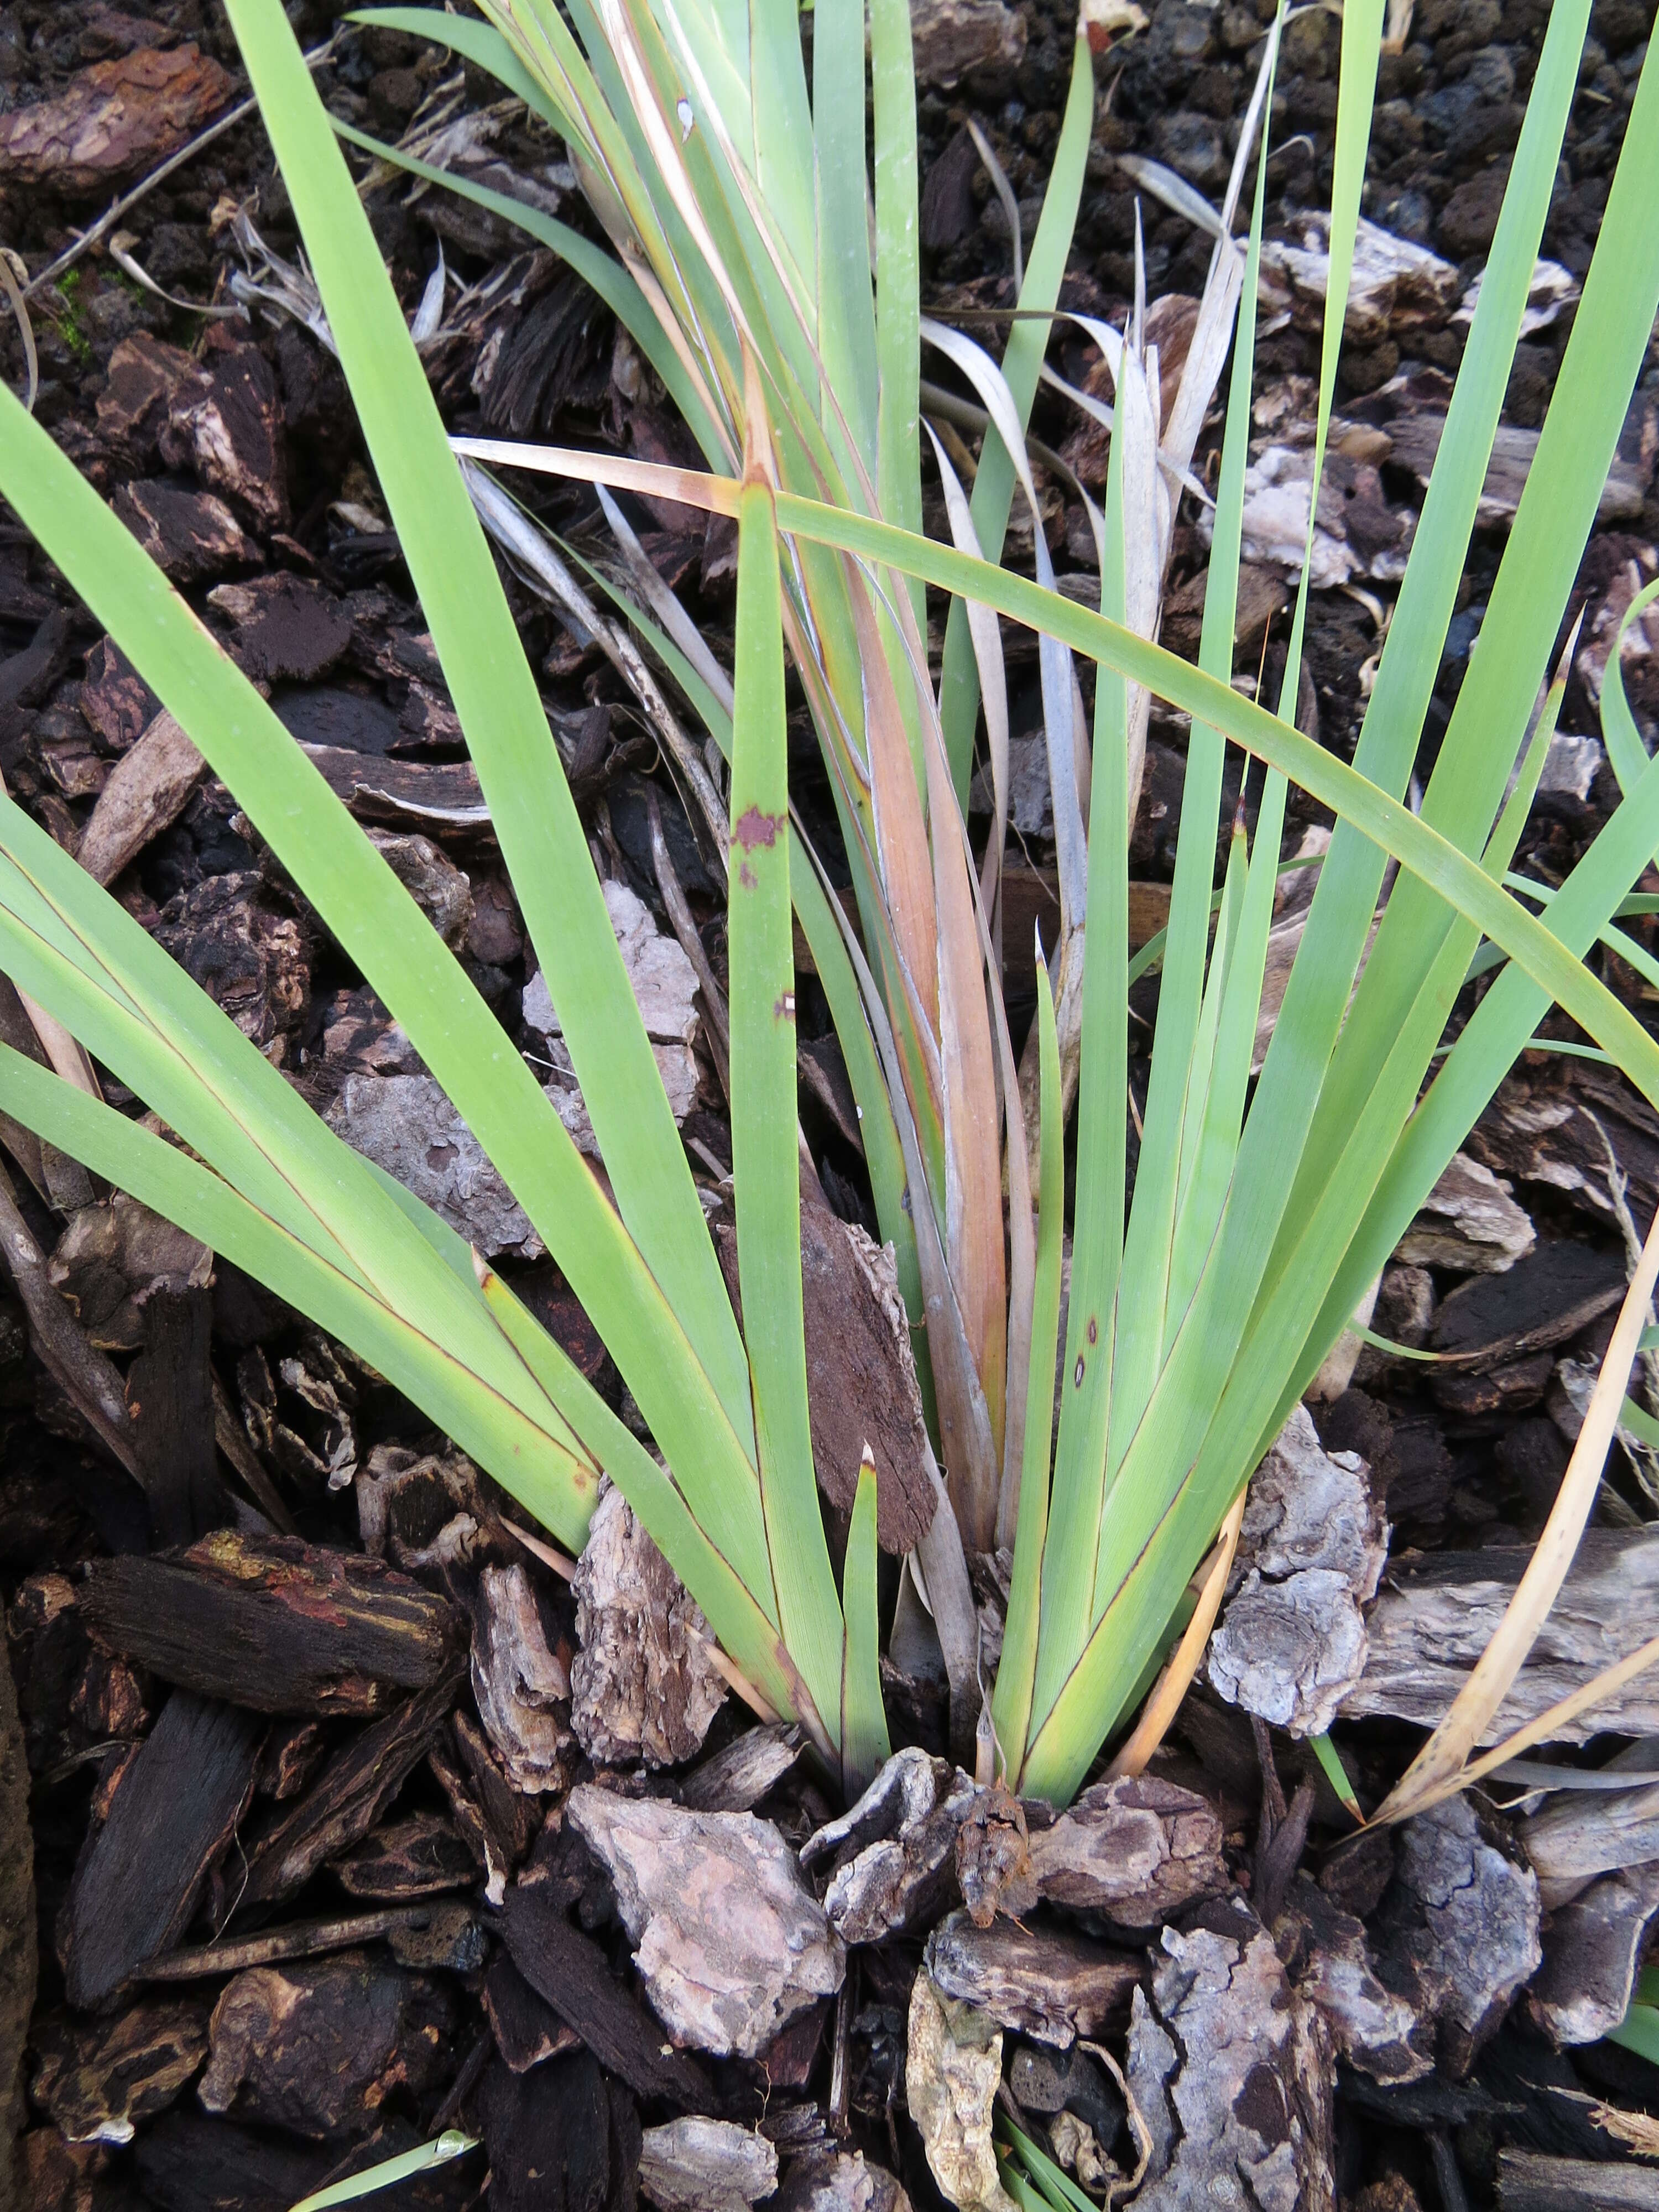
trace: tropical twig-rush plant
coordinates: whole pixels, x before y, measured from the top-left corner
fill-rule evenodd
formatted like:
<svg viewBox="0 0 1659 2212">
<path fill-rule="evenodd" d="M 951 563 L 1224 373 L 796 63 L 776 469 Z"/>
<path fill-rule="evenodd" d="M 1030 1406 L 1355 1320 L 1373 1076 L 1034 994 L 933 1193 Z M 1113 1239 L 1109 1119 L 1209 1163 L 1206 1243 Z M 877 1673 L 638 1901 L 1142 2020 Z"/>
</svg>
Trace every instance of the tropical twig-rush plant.
<svg viewBox="0 0 1659 2212">
<path fill-rule="evenodd" d="M 1504 886 L 1559 702 L 1549 660 L 1659 301 L 1659 64 L 1649 60 L 1533 471 L 1491 597 L 1478 651 L 1416 813 L 1402 804 L 1417 754 L 1522 316 L 1576 81 L 1589 0 L 1557 0 L 1411 559 L 1352 767 L 1229 684 L 1266 154 L 1258 152 L 1249 251 L 1219 219 L 1203 363 L 1161 424 L 1138 304 L 1127 331 L 1095 331 L 1117 380 L 1097 613 L 1054 590 L 1039 526 L 1035 577 L 998 565 L 1014 490 L 1035 501 L 1025 429 L 1078 204 L 1093 83 L 1084 44 L 1001 362 L 920 314 L 914 95 L 904 0 L 819 0 L 810 86 L 798 18 L 784 0 L 483 0 L 488 21 L 399 11 L 390 19 L 465 52 L 563 134 L 613 253 L 507 202 L 610 302 L 681 407 L 708 472 L 528 448 L 471 453 L 470 483 L 493 528 L 524 521 L 477 470 L 513 463 L 647 489 L 735 517 L 739 536 L 736 665 L 719 669 L 667 594 L 652 584 L 632 614 L 728 760 L 706 787 L 726 868 L 739 1330 L 489 549 L 328 120 L 276 0 L 227 0 L 363 428 L 546 977 L 606 1167 L 609 1195 L 584 1164 L 530 1070 L 366 837 L 268 708 L 52 442 L 9 394 L 0 400 L 0 489 L 204 755 L 402 1027 L 511 1186 L 600 1330 L 666 1463 L 611 1413 L 503 1284 L 428 1212 L 334 1138 L 233 1025 L 46 833 L 0 805 L 0 963 L 46 1022 L 58 1024 L 154 1110 L 161 1132 L 114 1113 L 60 1049 L 52 1066 L 0 1049 L 0 1105 L 268 1282 L 401 1387 L 567 1545 L 576 1546 L 608 1472 L 756 1690 L 797 1717 L 849 1787 L 884 1751 L 873 1475 L 861 1475 L 838 1587 L 817 1504 L 805 1380 L 794 1084 L 791 906 L 825 985 L 862 1111 L 874 1197 L 893 1239 L 949 1498 L 918 1570 L 963 1698 L 975 1680 L 957 1530 L 970 1548 L 1013 1540 L 1012 1601 L 991 1711 L 1011 1784 L 1062 1801 L 1123 1723 L 1185 1618 L 1190 1583 L 1254 1468 L 1416 1208 L 1552 1002 L 1659 1104 L 1659 1048 L 1585 964 L 1659 839 L 1659 786 L 1624 703 L 1615 653 L 1602 706 L 1626 795 L 1541 915 Z M 998 790 L 1006 762 L 998 617 L 1041 639 L 1043 700 L 1059 842 L 1062 938 L 1041 975 L 1034 1079 L 1023 1093 L 1000 996 L 994 848 L 976 863 L 962 800 L 980 700 Z M 1182 813 L 1139 1164 L 1127 1193 L 1127 852 L 1146 696 L 1192 716 Z M 1238 303 L 1203 642 L 1195 668 L 1152 641 L 1170 521 Z M 1347 0 L 1316 456 L 1330 421 L 1382 20 L 1382 0 Z M 1296 783 L 1338 818 L 1265 1061 L 1252 1071 L 1286 787 Z M 860 931 L 844 928 L 792 823 L 783 740 L 787 656 L 821 736 L 854 876 Z M 940 459 L 953 544 L 921 534 L 919 356 L 925 337 L 976 390 L 988 422 L 971 499 Z M 1222 884 L 1213 882 L 1225 748 L 1261 764 L 1255 848 L 1234 829 Z M 1437 1070 L 1436 1052 L 1481 941 L 1500 969 Z M 937 690 L 926 657 L 925 589 L 951 595 Z M 1057 1407 L 1063 1223 L 1074 1255 Z M 1076 1064 L 1076 1175 L 1065 1174 L 1068 1060 Z M 1072 656 L 1097 665 L 1092 727 L 1085 726 Z M 1296 698 L 1306 578 L 1283 696 Z"/>
</svg>

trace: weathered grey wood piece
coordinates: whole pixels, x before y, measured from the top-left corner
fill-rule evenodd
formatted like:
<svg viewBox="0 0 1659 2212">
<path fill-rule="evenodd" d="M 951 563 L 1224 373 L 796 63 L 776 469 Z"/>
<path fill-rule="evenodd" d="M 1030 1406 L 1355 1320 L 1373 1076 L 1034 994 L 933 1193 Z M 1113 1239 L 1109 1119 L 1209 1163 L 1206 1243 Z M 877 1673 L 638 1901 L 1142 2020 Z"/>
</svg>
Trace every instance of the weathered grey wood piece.
<svg viewBox="0 0 1659 2212">
<path fill-rule="evenodd" d="M 1344 1718 L 1387 1715 L 1431 1728 L 1443 1717 L 1494 1632 L 1531 1554 L 1528 1547 L 1507 1546 L 1393 1561 L 1367 1624 L 1370 1648 L 1364 1674 L 1341 1706 Z M 1659 1527 L 1586 1532 L 1561 1592 L 1518 1678 L 1481 1741 L 1492 1744 L 1583 1685 L 1643 1643 L 1659 1609 Z M 1633 1735 L 1659 1735 L 1659 1670 L 1648 1670 L 1560 1729 L 1559 1741 L 1581 1742 L 1602 1731 Z"/>
</svg>

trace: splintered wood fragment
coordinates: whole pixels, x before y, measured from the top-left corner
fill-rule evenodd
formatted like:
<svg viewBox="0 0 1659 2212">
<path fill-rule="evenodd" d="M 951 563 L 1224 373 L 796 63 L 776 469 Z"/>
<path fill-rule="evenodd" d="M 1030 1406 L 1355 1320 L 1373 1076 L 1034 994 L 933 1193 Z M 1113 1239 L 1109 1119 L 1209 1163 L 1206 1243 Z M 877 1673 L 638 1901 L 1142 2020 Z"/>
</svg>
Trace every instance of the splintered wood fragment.
<svg viewBox="0 0 1659 2212">
<path fill-rule="evenodd" d="M 851 1514 L 863 1455 L 871 1452 L 878 1476 L 878 1541 L 883 1549 L 897 1555 L 914 1548 L 931 1526 L 936 1504 L 927 1471 L 927 1440 L 906 1314 L 890 1249 L 877 1245 L 860 1228 L 843 1223 L 828 1205 L 810 1159 L 801 1162 L 801 1241 L 808 1391 L 814 1461 L 820 1485 L 838 1513 Z"/>
<path fill-rule="evenodd" d="M 1525 1547 L 1494 1546 L 1478 1550 L 1394 1559 L 1367 1624 L 1369 1649 L 1364 1676 L 1342 1703 L 1343 1717 L 1386 1715 L 1431 1728 L 1443 1718 L 1489 1643 L 1533 1554 Z M 1659 1528 L 1588 1530 L 1582 1538 L 1566 1579 L 1504 1703 L 1479 1737 L 1481 1745 L 1497 1743 L 1635 1650 L 1649 1637 L 1659 1598 Z M 1659 1669 L 1638 1674 L 1591 1708 L 1561 1722 L 1552 1740 L 1580 1743 L 1603 1731 L 1633 1736 L 1659 1735 Z"/>
<path fill-rule="evenodd" d="M 419 1898 L 469 1885 L 474 1875 L 473 1855 L 453 1826 L 435 1814 L 422 1809 L 378 1829 L 349 1853 L 332 1862 L 331 1871 L 350 1896 L 371 1900 Z"/>
<path fill-rule="evenodd" d="M 725 1682 L 713 1662 L 714 1643 L 705 1617 L 618 1491 L 608 1487 L 600 1498 L 573 1582 L 580 1650 L 570 1669 L 571 1724 L 583 1747 L 597 1764 L 618 1764 L 641 1759 L 653 1767 L 676 1764 L 696 1755 L 725 1696 Z"/>
<path fill-rule="evenodd" d="M 633 2100 L 622 2084 L 606 2079 L 590 2051 L 580 2050 L 552 2059 L 523 2076 L 498 2063 L 484 2073 L 477 2105 L 489 2167 L 489 2200 L 493 2212 L 543 2212 L 545 2208 L 568 2208 L 568 2212 L 594 2212 L 634 2203 L 641 2131 Z"/>
<path fill-rule="evenodd" d="M 801 1850 L 802 1864 L 809 1868 L 829 1863 L 834 1867 L 823 1899 L 826 1915 L 847 1944 L 875 1942 L 931 1926 L 957 1889 L 957 1843 L 984 1796 L 961 1770 L 913 1745 L 893 1753 L 853 1808 L 809 1838 Z"/>
<path fill-rule="evenodd" d="M 183 1981 L 239 1972 L 250 1968 L 358 1946 L 387 1937 L 397 1930 L 423 1928 L 431 1917 L 429 1907 L 405 1904 L 374 1912 L 295 1923 L 256 1936 L 182 1948 L 150 1959 L 133 1978 L 145 1982 Z"/>
<path fill-rule="evenodd" d="M 252 1791 L 262 1726 L 252 1716 L 180 1690 L 170 1697 L 154 1729 L 119 1777 L 106 1821 L 89 1838 L 76 1868 L 67 1905 L 65 1985 L 72 2004 L 89 2008 L 118 1987 L 137 1967 L 176 1942 L 192 1917 L 209 1869 L 228 1842 Z"/>
<path fill-rule="evenodd" d="M 572 1741 L 568 1722 L 570 1681 L 565 1663 L 551 1648 L 532 1586 L 521 1565 L 484 1567 L 475 1604 L 471 1678 L 481 1718 L 514 1789 L 529 1796 L 558 1788 L 566 1781 L 563 1756 Z"/>
<path fill-rule="evenodd" d="M 252 1905 L 277 1899 L 299 1890 L 326 1859 L 339 1855 L 368 1832 L 435 1738 L 453 1704 L 459 1680 L 458 1670 L 416 1694 L 344 1744 L 325 1765 L 309 1791 L 248 1850 L 245 1881 L 235 1901 Z"/>
<path fill-rule="evenodd" d="M 804 1749 L 805 1736 L 797 1725 L 775 1721 L 750 1729 L 720 1752 L 703 1760 L 684 1778 L 679 1787 L 680 1802 L 692 1809 L 708 1812 L 743 1812 L 751 1810 L 797 1764 Z"/>
<path fill-rule="evenodd" d="M 210 1343 L 213 1314 L 213 1293 L 206 1286 L 179 1289 L 158 1285 L 145 1300 L 146 1346 L 128 1372 L 126 1394 L 155 1537 L 161 1543 L 180 1543 L 229 1519 L 228 1498 L 217 1470 Z M 216 1683 L 199 1682 L 185 1685 L 246 1705 L 253 1702 Z"/>
<path fill-rule="evenodd" d="M 561 1884 L 520 1882 L 508 1890 L 501 1925 L 507 1950 L 525 1981 L 578 2033 L 597 2059 L 642 2098 L 664 2098 L 683 2110 L 711 2114 L 719 2103 L 712 2083 L 696 2062 L 666 2042 L 661 2028 L 613 1978 L 604 1954 L 595 1942 L 567 1921 Z"/>
<path fill-rule="evenodd" d="M 249 1536 L 222 1528 L 174 1559 L 125 1557 L 100 1561 L 92 1571 L 82 1603 L 88 1630 L 101 1649 L 141 1664 L 164 1680 L 264 1712 L 368 1716 L 383 1711 L 398 1691 L 426 1688 L 453 1670 L 465 1634 L 463 1617 L 447 1601 L 370 1558 L 310 1547 L 295 1538 Z"/>
<path fill-rule="evenodd" d="M 498 2052 L 512 2072 L 522 2075 L 551 2057 L 583 2047 L 580 2038 L 528 1984 L 507 1955 L 499 1953 L 489 1969 L 483 1985 L 483 2002 Z"/>
<path fill-rule="evenodd" d="M 152 720 L 131 750 L 118 762 L 97 799 L 76 851 L 79 864 L 100 884 L 108 885 L 155 836 L 181 814 L 204 770 L 204 759 L 173 716 L 164 710 Z"/>
<path fill-rule="evenodd" d="M 1659 2212 L 1659 2171 L 1634 2165 L 1560 2158 L 1505 2148 L 1498 2154 L 1498 2195 L 1501 2212 Z"/>
<path fill-rule="evenodd" d="M 33 1844 L 29 1816 L 30 1777 L 13 1672 L 9 1663 L 0 1665 L 0 1866 L 6 1868 L 7 1909 L 0 1917 L 0 2204 L 19 2202 L 21 2193 L 16 2182 L 15 2142 L 24 2118 L 23 2062 L 37 1987 L 38 1949 Z"/>
</svg>

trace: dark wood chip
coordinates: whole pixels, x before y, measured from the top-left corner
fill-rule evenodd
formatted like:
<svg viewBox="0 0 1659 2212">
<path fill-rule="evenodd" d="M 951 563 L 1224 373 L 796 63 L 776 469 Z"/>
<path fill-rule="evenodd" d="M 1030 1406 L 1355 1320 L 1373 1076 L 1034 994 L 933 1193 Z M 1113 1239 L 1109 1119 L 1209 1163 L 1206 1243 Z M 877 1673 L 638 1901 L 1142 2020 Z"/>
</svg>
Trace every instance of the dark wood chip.
<svg viewBox="0 0 1659 2212">
<path fill-rule="evenodd" d="M 614 1979 L 602 1950 L 566 1919 L 558 1884 L 520 1881 L 507 1892 L 501 1927 L 509 1955 L 526 1982 L 578 2033 L 597 2058 L 643 2098 L 665 2098 L 679 2109 L 710 2113 L 719 2109 L 712 2083 L 697 2062 L 666 2044 L 662 2028 Z"/>
<path fill-rule="evenodd" d="M 88 2008 L 114 1990 L 143 1962 L 177 1942 L 191 1919 L 209 1869 L 228 1842 L 252 1791 L 262 1726 L 252 1715 L 179 1689 L 169 1698 L 153 1731 L 120 1774 L 104 1825 L 89 1838 L 76 1869 L 67 1905 L 65 1983 L 71 2003 Z"/>
<path fill-rule="evenodd" d="M 326 1763 L 309 1792 L 251 1847 L 240 1900 L 251 1905 L 280 1899 L 299 1890 L 325 1861 L 344 1851 L 370 1830 L 435 1737 L 453 1703 L 458 1676 L 452 1675 L 418 1693 L 352 1738 Z"/>
</svg>

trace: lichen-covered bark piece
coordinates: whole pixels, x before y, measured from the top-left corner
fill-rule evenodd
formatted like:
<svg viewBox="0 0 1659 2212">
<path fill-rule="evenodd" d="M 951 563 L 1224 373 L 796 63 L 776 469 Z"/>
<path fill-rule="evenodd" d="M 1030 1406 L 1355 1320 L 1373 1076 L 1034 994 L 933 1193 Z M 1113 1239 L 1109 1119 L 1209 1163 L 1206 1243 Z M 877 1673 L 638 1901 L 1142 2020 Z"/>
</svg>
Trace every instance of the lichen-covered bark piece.
<svg viewBox="0 0 1659 2212">
<path fill-rule="evenodd" d="M 1344 1718 L 1387 1715 L 1428 1729 L 1443 1718 L 1493 1635 L 1534 1553 L 1528 1546 L 1505 1543 L 1472 1552 L 1443 1551 L 1395 1563 L 1367 1623 L 1370 1652 L 1364 1676 L 1343 1705 Z M 1508 1695 L 1480 1735 L 1481 1746 L 1496 1743 L 1585 1685 L 1642 1644 L 1659 1601 L 1659 1526 L 1589 1529 L 1582 1537 L 1564 1585 Z M 1580 1743 L 1603 1731 L 1639 1738 L 1659 1734 L 1659 1674 L 1648 1669 L 1551 1730 L 1554 1741 Z M 1634 1857 L 1659 1856 L 1659 1843 Z"/>
<path fill-rule="evenodd" d="M 1512 1999 L 1540 1964 L 1539 1882 L 1535 1873 L 1508 1849 L 1497 1823 L 1482 1820 L 1465 1794 L 1401 1824 L 1394 1881 L 1382 1907 L 1389 1948 L 1415 1970 L 1425 2005 L 1438 2023 L 1441 2062 L 1457 2077 L 1467 2072 L 1477 2049 L 1498 2028 Z"/>
<path fill-rule="evenodd" d="M 1331 2153 L 1333 2060 L 1328 2039 L 1315 2006 L 1291 1989 L 1272 1939 L 1241 1903 L 1185 1934 L 1166 1928 L 1151 1996 L 1135 1990 L 1129 2036 L 1128 2087 L 1152 2136 L 1147 2178 L 1135 2201 L 1139 2212 L 1188 2212 L 1205 2203 L 1249 2208 L 1249 2212 L 1334 2212 L 1334 2191 Z"/>
<path fill-rule="evenodd" d="M 599 1498 L 574 1581 L 579 1650 L 571 1668 L 572 1728 L 594 1763 L 617 1765 L 640 1760 L 659 1768 L 695 1756 L 726 1692 L 711 1657 L 712 1638 L 703 1614 L 617 1490 L 610 1487 Z"/>
<path fill-rule="evenodd" d="M 635 1964 L 654 2010 L 677 2040 L 721 2056 L 754 2057 L 789 2021 L 841 1987 L 845 1970 L 845 1948 L 803 1879 L 795 1855 L 775 1826 L 747 1814 L 699 1814 L 656 1800 L 627 1800 L 592 1784 L 572 1791 L 566 1817 L 611 1875 L 619 1912 L 636 1948 Z"/>
<path fill-rule="evenodd" d="M 1030 1841 L 1031 1866 L 1039 1894 L 1045 1901 L 1077 1911 L 1097 1911 L 1126 1927 L 1156 1928 L 1194 1899 L 1224 1891 L 1231 1881 L 1222 1854 L 1222 1820 L 1206 1798 L 1158 1778 L 1142 1776 L 1115 1780 L 1088 1789 L 1048 1828 L 1033 1831 Z"/>
<path fill-rule="evenodd" d="M 1403 1264 L 1445 1267 L 1461 1273 L 1504 1273 L 1532 1249 L 1537 1239 L 1532 1220 L 1510 1196 L 1512 1185 L 1461 1152 L 1454 1155 L 1395 1250 L 1395 1261 Z"/>
<path fill-rule="evenodd" d="M 434 1079 L 426 1074 L 378 1075 L 349 1074 L 325 1118 L 338 1136 L 419 1197 L 488 1259 L 505 1255 L 526 1259 L 538 1258 L 544 1249 L 541 1238 L 472 1133 Z"/>
<path fill-rule="evenodd" d="M 827 1916 L 848 1944 L 872 1942 L 930 1925 L 955 1892 L 956 1844 L 980 1794 L 966 1774 L 915 1746 L 893 1754 L 849 1812 L 816 1832 L 802 1849 L 802 1864 L 809 1868 L 832 1858 L 836 1865 L 823 1900 Z"/>
<path fill-rule="evenodd" d="M 1388 1529 L 1380 1505 L 1370 1497 L 1366 1465 L 1355 1453 L 1324 1451 L 1306 1407 L 1298 1405 L 1253 1477 L 1241 1532 L 1236 1586 L 1211 1642 L 1207 1663 L 1210 1682 L 1224 1698 L 1299 1737 L 1324 1733 L 1364 1674 L 1369 1647 L 1363 1607 L 1374 1597 L 1387 1555 Z"/>
<path fill-rule="evenodd" d="M 643 2131 L 639 2166 L 640 2192 L 661 2212 L 738 2212 L 773 2193 L 777 2185 L 779 2167 L 775 2147 L 757 2131 L 729 2121 L 690 2115 Z"/>
<path fill-rule="evenodd" d="M 910 2116 L 921 2136 L 928 2166 L 945 2198 L 962 2212 L 985 2206 L 991 2212 L 1013 2212 L 1012 2202 L 1000 2185 L 992 2135 L 992 2118 L 1001 2078 L 1002 2037 L 993 2021 L 969 2008 L 948 2006 L 925 1968 L 915 1978 L 909 2006 L 906 2062 L 906 2094 Z"/>
<path fill-rule="evenodd" d="M 1434 2035 L 1415 1974 L 1407 1962 L 1373 1956 L 1363 1921 L 1334 1904 L 1305 1875 L 1298 1875 L 1275 1932 L 1284 1955 L 1286 1919 L 1296 1928 L 1304 1957 L 1295 1978 L 1299 1993 L 1317 2006 L 1343 2062 L 1384 2084 L 1399 2084 L 1420 2080 L 1434 2069 Z"/>
<path fill-rule="evenodd" d="M 1648 1929 L 1659 1906 L 1659 1864 L 1651 1863 L 1608 1875 L 1550 1915 L 1542 1936 L 1543 1963 L 1531 1986 L 1528 2002 L 1533 2017 L 1557 2045 L 1580 2045 L 1598 2040 L 1622 2021 L 1630 2003 Z"/>
<path fill-rule="evenodd" d="M 1521 1824 L 1520 1836 L 1528 1860 L 1539 1877 L 1541 1902 L 1551 1911 L 1570 1901 L 1602 1875 L 1659 1860 L 1659 1784 L 1649 1784 L 1626 1790 L 1562 1791 Z"/>
</svg>

